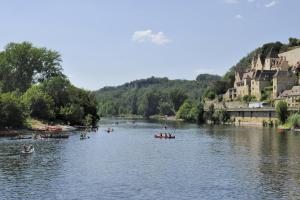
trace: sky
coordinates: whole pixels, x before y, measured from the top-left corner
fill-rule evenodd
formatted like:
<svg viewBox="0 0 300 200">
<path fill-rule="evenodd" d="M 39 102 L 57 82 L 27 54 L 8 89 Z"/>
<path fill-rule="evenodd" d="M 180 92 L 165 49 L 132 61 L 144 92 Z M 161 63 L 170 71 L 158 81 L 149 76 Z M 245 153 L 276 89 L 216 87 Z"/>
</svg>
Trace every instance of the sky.
<svg viewBox="0 0 300 200">
<path fill-rule="evenodd" d="M 0 0 L 0 48 L 2 49 L 10 42 L 17 42 L 28 41 L 39 47 L 44 47 L 58 51 L 62 54 L 64 72 L 75 86 L 91 90 L 95 90 L 107 86 L 116 86 L 130 81 L 153 76 L 192 80 L 200 73 L 207 73 L 223 75 L 232 66 L 251 51 L 265 43 L 275 41 L 288 42 L 289 37 L 300 37 L 299 14 L 300 0 L 294 0 L 84 0 L 28 0 L 24 1 L 16 0 Z"/>
</svg>

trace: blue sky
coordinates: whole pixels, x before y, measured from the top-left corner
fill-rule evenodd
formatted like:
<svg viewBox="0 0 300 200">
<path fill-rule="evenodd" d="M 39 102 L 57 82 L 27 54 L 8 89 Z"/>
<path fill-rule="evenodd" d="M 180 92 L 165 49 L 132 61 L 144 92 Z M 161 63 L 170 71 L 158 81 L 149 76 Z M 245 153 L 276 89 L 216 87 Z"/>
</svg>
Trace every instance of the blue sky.
<svg viewBox="0 0 300 200">
<path fill-rule="evenodd" d="M 0 46 L 4 47 L 9 42 L 31 41 L 35 46 L 51 48 L 58 51 L 62 54 L 64 71 L 76 86 L 92 90 L 107 86 L 119 85 L 129 81 L 152 76 L 167 77 L 174 79 L 194 79 L 200 73 L 223 74 L 242 57 L 263 43 L 275 41 L 287 42 L 289 37 L 300 37 L 299 14 L 300 1 L 296 0 L 117 0 L 87 0 L 83 1 L 79 0 L 28 0 L 24 1 L 14 0 L 2 1 L 0 3 L 0 37 L 1 35 Z"/>
</svg>

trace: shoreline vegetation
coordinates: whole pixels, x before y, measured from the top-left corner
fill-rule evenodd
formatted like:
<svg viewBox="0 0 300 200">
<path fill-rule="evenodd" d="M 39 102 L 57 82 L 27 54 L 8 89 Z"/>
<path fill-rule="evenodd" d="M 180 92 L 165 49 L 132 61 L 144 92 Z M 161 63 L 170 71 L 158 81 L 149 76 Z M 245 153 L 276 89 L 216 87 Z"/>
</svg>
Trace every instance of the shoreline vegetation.
<svg viewBox="0 0 300 200">
<path fill-rule="evenodd" d="M 13 132 L 17 130 L 45 130 L 45 126 L 52 125 L 61 126 L 60 130 L 69 126 L 96 126 L 99 119 L 96 97 L 93 92 L 78 88 L 71 84 L 67 76 L 63 74 L 62 61 L 61 55 L 58 52 L 44 48 L 34 47 L 30 42 L 24 42 L 20 43 L 9 43 L 0 54 L 0 129 L 2 132 L 9 131 Z"/>
</svg>

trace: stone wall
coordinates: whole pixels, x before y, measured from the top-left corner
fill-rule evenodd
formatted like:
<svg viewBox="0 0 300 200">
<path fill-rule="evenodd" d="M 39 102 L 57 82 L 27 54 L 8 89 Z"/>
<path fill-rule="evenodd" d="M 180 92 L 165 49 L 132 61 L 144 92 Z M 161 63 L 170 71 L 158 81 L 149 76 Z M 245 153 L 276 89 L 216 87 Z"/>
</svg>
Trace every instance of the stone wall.
<svg viewBox="0 0 300 200">
<path fill-rule="evenodd" d="M 296 48 L 296 49 L 289 51 L 279 54 L 279 57 L 281 57 L 281 56 L 286 58 L 286 61 L 288 61 L 288 64 L 291 66 L 295 66 L 297 63 L 298 62 L 300 61 L 300 48 Z"/>
<path fill-rule="evenodd" d="M 234 123 L 246 123 L 244 122 L 250 123 L 254 123 L 262 125 L 264 121 L 265 122 L 269 122 L 272 121 L 274 125 L 275 124 L 277 119 L 275 111 L 259 111 L 259 109 L 254 110 L 253 108 L 253 111 L 242 111 L 244 110 L 238 111 L 228 111 L 230 115 L 232 120 L 236 122 Z"/>
</svg>

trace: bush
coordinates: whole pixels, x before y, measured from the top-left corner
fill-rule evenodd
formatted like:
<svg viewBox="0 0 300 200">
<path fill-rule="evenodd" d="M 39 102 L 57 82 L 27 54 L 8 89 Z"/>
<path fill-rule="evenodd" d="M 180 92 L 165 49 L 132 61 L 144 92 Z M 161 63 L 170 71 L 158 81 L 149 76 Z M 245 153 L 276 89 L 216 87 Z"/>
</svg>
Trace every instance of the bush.
<svg viewBox="0 0 300 200">
<path fill-rule="evenodd" d="M 290 125 L 291 128 L 296 128 L 300 127 L 300 114 L 296 113 L 291 115 L 288 117 L 287 123 Z"/>
</svg>

